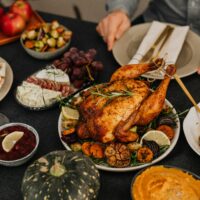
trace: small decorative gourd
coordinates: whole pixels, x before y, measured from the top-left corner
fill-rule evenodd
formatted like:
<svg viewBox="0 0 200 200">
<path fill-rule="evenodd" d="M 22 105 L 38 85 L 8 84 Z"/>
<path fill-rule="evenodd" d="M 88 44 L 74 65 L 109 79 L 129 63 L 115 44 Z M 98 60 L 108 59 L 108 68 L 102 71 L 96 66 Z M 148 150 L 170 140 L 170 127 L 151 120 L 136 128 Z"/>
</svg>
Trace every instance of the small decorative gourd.
<svg viewBox="0 0 200 200">
<path fill-rule="evenodd" d="M 89 200 L 96 199 L 100 186 L 99 177 L 99 173 L 92 161 L 88 158 L 79 152 L 65 151 L 54 151 L 36 160 L 33 164 L 28 167 L 25 173 L 22 184 L 22 192 L 25 200 Z"/>
</svg>

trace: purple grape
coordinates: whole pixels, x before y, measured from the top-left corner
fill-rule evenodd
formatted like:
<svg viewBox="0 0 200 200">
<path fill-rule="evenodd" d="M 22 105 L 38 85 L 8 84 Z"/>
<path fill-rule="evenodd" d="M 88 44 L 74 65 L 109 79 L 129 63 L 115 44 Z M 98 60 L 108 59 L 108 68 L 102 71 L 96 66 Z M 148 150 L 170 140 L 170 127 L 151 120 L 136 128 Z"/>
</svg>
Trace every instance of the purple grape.
<svg viewBox="0 0 200 200">
<path fill-rule="evenodd" d="M 78 48 L 74 47 L 72 47 L 68 50 L 72 53 L 77 53 L 79 51 Z"/>
<path fill-rule="evenodd" d="M 75 63 L 78 58 L 79 60 L 79 56 L 78 53 L 73 53 L 70 58 L 71 58 L 71 60 Z"/>
<path fill-rule="evenodd" d="M 74 67 L 73 70 L 73 72 L 72 72 L 74 76 L 79 77 L 82 75 L 82 72 L 80 68 L 76 67 Z"/>
<path fill-rule="evenodd" d="M 58 60 L 54 60 L 53 63 L 55 66 L 59 65 L 60 61 L 61 60 L 56 59 Z"/>
<path fill-rule="evenodd" d="M 81 88 L 84 82 L 83 80 L 76 80 L 72 82 L 74 83 L 73 84 L 75 88 Z"/>
<path fill-rule="evenodd" d="M 64 71 L 66 71 L 66 70 L 68 67 L 69 66 L 65 63 L 63 63 L 57 67 L 60 67 L 58 68 Z"/>
<path fill-rule="evenodd" d="M 75 77 L 72 73 L 70 76 L 70 81 L 72 82 L 76 80 L 76 75 Z"/>
<path fill-rule="evenodd" d="M 69 52 L 67 52 L 64 54 L 64 58 L 67 58 L 71 56 L 71 52 L 67 51 Z"/>
<path fill-rule="evenodd" d="M 103 64 L 99 61 L 93 61 L 91 65 L 95 70 L 99 71 L 103 70 Z"/>
<path fill-rule="evenodd" d="M 85 57 L 90 64 L 93 60 L 93 58 L 90 53 L 87 53 L 86 52 Z"/>
<path fill-rule="evenodd" d="M 81 50 L 82 51 L 79 51 L 80 58 L 81 57 L 85 57 L 85 52 Z"/>
<path fill-rule="evenodd" d="M 63 58 L 63 61 L 68 64 L 70 65 L 72 62 L 73 61 L 69 58 Z"/>
<path fill-rule="evenodd" d="M 97 53 L 96 49 L 92 48 L 94 49 L 90 49 L 89 48 L 88 53 L 94 58 Z"/>
<path fill-rule="evenodd" d="M 86 59 L 82 57 L 78 57 L 80 58 L 76 60 L 75 65 L 80 66 L 82 66 L 88 63 L 87 59 Z"/>
</svg>

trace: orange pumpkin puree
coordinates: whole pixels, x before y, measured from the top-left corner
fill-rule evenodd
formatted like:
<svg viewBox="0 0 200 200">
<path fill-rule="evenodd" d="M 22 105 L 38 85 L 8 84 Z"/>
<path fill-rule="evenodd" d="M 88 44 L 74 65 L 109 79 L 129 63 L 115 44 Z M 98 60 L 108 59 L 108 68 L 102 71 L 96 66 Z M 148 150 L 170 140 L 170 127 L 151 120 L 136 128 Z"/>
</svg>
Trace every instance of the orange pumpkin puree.
<svg viewBox="0 0 200 200">
<path fill-rule="evenodd" d="M 200 180 L 195 179 L 193 176 L 179 169 L 175 168 L 169 168 L 162 166 L 154 166 L 147 169 L 138 176 L 137 177 L 134 182 L 131 190 L 132 196 L 134 200 L 189 200 L 200 200 Z"/>
</svg>

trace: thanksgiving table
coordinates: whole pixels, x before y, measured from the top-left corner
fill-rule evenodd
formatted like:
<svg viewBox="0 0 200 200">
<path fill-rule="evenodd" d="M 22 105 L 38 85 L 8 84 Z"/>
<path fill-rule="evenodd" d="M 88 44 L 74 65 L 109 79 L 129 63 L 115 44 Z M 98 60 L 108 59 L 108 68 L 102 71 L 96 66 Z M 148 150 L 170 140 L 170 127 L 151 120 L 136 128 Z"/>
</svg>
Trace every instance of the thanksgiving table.
<svg viewBox="0 0 200 200">
<path fill-rule="evenodd" d="M 179 176 L 178 180 L 182 180 L 182 177 L 191 177 L 187 180 L 199 185 L 200 167 L 199 156 L 190 147 L 183 132 L 183 121 L 189 109 L 193 106 L 175 80 L 171 80 L 175 69 L 173 65 L 166 65 L 166 74 L 163 80 L 152 80 L 139 77 L 146 72 L 163 67 L 164 60 L 159 58 L 152 62 L 120 66 L 116 61 L 112 53 L 107 51 L 106 45 L 96 31 L 96 24 L 46 13 L 38 12 L 45 22 L 52 22 L 56 20 L 71 32 L 70 44 L 62 55 L 48 60 L 36 59 L 26 52 L 19 40 L 0 46 L 0 56 L 8 69 L 11 68 L 13 75 L 13 82 L 11 87 L 0 102 L 0 112 L 7 116 L 11 122 L 16 123 L 11 126 L 5 125 L 0 131 L 1 140 L 0 157 L 2 150 L 4 158 L 18 158 L 18 154 L 9 155 L 14 145 L 9 143 L 10 140 L 15 141 L 23 155 L 28 154 L 36 149 L 34 153 L 20 166 L 6 166 L 7 162 L 2 162 L 0 166 L 0 199 L 4 200 L 39 199 L 88 199 L 111 200 L 153 198 L 153 196 L 140 196 L 140 190 L 145 195 L 153 189 L 149 186 L 153 180 L 151 172 L 160 174 L 165 173 L 170 179 L 165 186 L 170 189 L 173 185 L 173 181 L 169 182 L 174 174 Z M 199 102 L 200 79 L 196 72 L 182 79 L 195 100 Z M 196 189 L 185 182 L 183 194 L 188 194 L 187 188 L 195 198 L 199 198 L 199 193 L 195 193 Z M 45 53 L 45 42 L 34 46 L 34 51 Z M 48 39 L 58 40 L 55 35 L 50 37 L 41 27 L 41 34 Z M 139 187 L 141 181 L 148 185 L 147 190 Z M 29 152 L 22 149 L 26 144 L 30 147 Z M 161 175 L 154 180 L 165 180 Z M 57 46 L 46 48 L 55 51 Z M 164 165 L 163 167 L 151 168 L 158 165 Z M 63 30 L 54 28 L 61 34 Z M 24 140 L 25 135 L 31 140 Z"/>
</svg>

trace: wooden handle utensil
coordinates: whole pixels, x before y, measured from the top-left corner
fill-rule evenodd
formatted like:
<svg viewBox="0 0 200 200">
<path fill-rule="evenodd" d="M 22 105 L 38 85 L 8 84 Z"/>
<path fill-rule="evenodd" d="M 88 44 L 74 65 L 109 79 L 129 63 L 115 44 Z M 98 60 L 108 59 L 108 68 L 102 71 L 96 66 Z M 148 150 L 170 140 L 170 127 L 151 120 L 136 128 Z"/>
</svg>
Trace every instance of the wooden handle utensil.
<svg viewBox="0 0 200 200">
<path fill-rule="evenodd" d="M 173 76 L 184 92 L 189 99 L 192 103 L 198 112 L 200 113 L 200 108 L 199 107 L 190 93 L 187 89 L 184 84 L 180 78 L 177 74 L 174 74 Z"/>
</svg>

